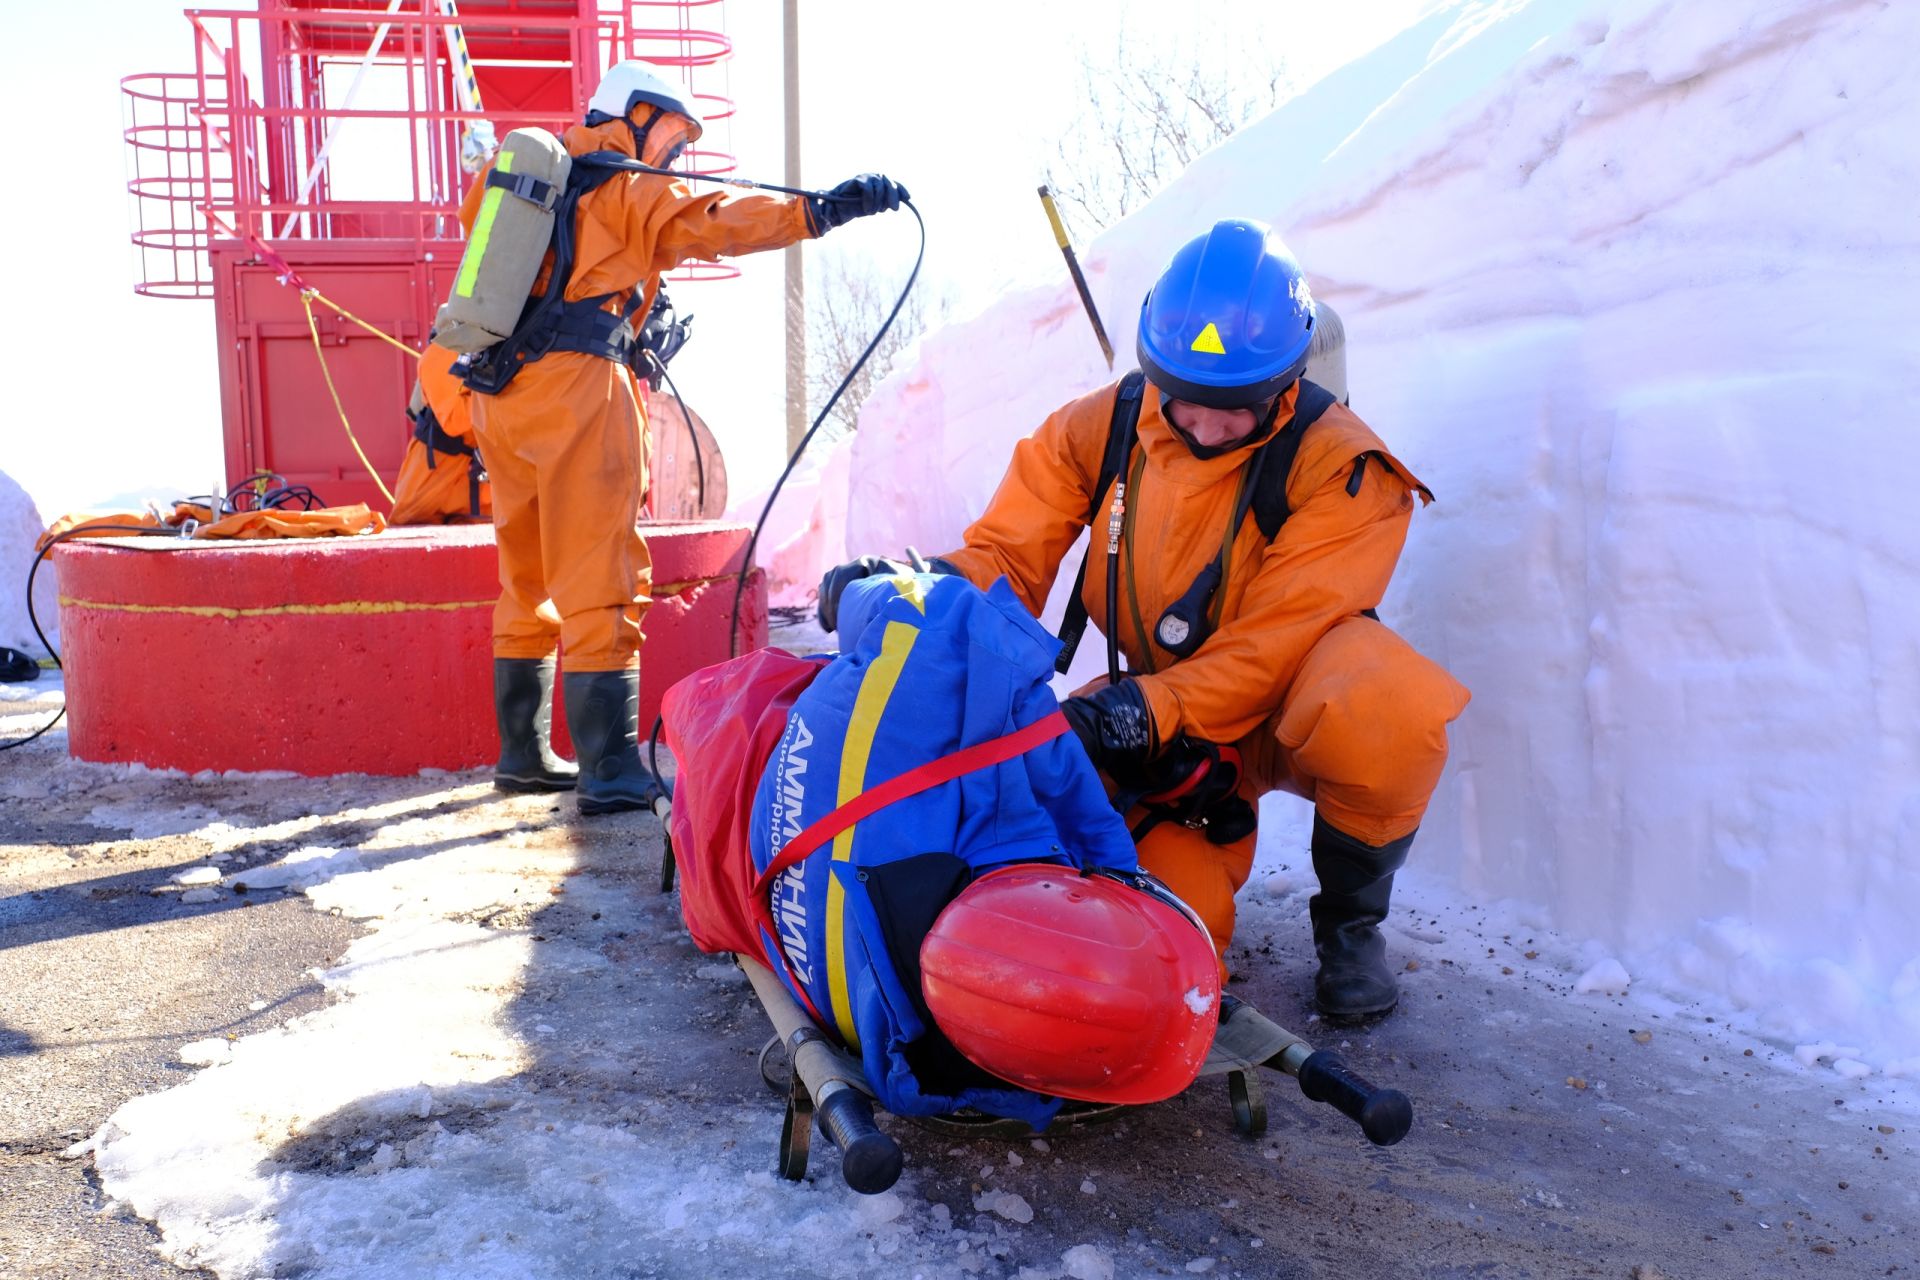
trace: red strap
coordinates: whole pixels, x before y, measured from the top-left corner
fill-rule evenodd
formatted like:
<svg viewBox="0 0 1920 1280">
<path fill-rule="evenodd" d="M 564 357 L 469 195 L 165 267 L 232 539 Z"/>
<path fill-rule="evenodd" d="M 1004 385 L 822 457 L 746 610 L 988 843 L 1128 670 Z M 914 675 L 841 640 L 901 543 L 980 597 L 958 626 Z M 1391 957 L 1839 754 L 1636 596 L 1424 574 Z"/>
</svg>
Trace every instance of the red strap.
<svg viewBox="0 0 1920 1280">
<path fill-rule="evenodd" d="M 1069 731 L 1065 717 L 1057 711 L 1015 732 L 943 756 L 890 779 L 831 811 L 795 835 L 756 880 L 751 896 L 757 923 L 773 943 L 772 952 L 817 1025 L 831 1032 L 832 1024 L 821 1015 L 786 958 L 772 915 L 770 889 L 773 879 L 827 843 L 843 831 L 887 805 L 968 773 L 1003 763 Z"/>
<path fill-rule="evenodd" d="M 825 815 L 796 834 L 757 879 L 753 891 L 757 906 L 766 899 L 772 880 L 848 828 L 890 804 L 966 774 L 1005 762 L 1070 731 L 1065 717 L 1057 711 L 1015 732 L 943 756 L 899 775 L 859 795 Z"/>
</svg>

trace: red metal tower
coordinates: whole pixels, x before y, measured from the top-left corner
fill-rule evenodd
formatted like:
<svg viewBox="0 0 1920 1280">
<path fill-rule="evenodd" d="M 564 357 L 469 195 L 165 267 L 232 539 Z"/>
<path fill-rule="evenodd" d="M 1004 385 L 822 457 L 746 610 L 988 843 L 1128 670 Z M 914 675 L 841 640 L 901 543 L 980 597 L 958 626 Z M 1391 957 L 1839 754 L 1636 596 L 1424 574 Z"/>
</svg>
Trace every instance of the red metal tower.
<svg viewBox="0 0 1920 1280">
<path fill-rule="evenodd" d="M 709 127 L 685 163 L 696 172 L 730 172 L 726 62 L 731 52 L 718 0 L 258 0 L 257 10 L 186 10 L 195 45 L 191 72 L 134 74 L 123 79 L 141 295 L 215 300 L 227 483 L 266 469 L 311 486 L 329 503 L 379 500 L 376 487 L 354 456 L 325 387 L 299 292 L 283 279 L 288 271 L 348 311 L 415 348 L 422 344 L 462 256 L 457 207 L 469 176 L 461 167 L 463 140 L 473 123 L 491 121 L 497 136 L 527 124 L 558 130 L 578 120 L 604 68 L 623 58 L 645 58 L 688 81 Z M 408 438 L 402 410 L 415 374 L 408 355 L 321 307 L 316 314 L 327 368 L 374 468 L 392 477 Z M 701 264 L 677 277 L 707 279 L 735 274 L 732 268 Z"/>
</svg>

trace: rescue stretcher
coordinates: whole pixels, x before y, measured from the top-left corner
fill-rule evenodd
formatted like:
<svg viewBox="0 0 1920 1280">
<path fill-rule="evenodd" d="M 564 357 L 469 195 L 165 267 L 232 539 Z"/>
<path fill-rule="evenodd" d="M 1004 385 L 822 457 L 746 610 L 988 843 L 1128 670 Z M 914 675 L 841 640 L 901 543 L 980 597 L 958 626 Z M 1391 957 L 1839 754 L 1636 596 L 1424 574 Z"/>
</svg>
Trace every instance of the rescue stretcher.
<svg viewBox="0 0 1920 1280">
<path fill-rule="evenodd" d="M 879 1128 L 874 1119 L 874 1094 L 860 1062 L 839 1046 L 799 1005 L 778 977 L 757 958 L 734 954 L 776 1033 L 761 1053 L 761 1073 L 771 1087 L 781 1087 L 767 1071 L 773 1049 L 783 1049 L 790 1065 L 777 1167 L 783 1179 L 801 1181 L 809 1165 L 812 1129 L 816 1124 L 841 1154 L 842 1175 L 849 1189 L 875 1195 L 895 1185 L 905 1160 L 898 1142 Z M 1396 1144 L 1411 1130 L 1413 1105 L 1404 1092 L 1371 1084 L 1331 1051 L 1319 1050 L 1235 997 L 1223 995 L 1223 1018 L 1199 1077 L 1225 1077 L 1236 1131 L 1249 1138 L 1263 1135 L 1269 1122 L 1261 1069 L 1293 1076 L 1308 1099 L 1329 1104 L 1356 1122 L 1369 1141 L 1382 1147 Z M 968 1136 L 1023 1136 L 1030 1132 L 1023 1122 L 990 1118 L 939 1117 L 931 1125 Z M 1071 1128 L 1098 1122 L 1129 1108 L 1102 1106 L 1062 1112 L 1054 1124 Z M 661 892 L 673 891 L 674 857 L 670 839 L 663 857 Z M 663 795 L 653 806 L 664 824 L 670 812 L 671 798 Z"/>
<path fill-rule="evenodd" d="M 841 1049 L 809 1018 L 770 970 L 752 958 L 736 955 L 793 1066 L 779 1148 L 779 1173 L 788 1180 L 801 1181 L 809 1164 L 811 1128 L 816 1123 L 842 1155 L 842 1176 L 853 1191 L 873 1195 L 891 1188 L 903 1168 L 903 1154 L 897 1142 L 875 1125 L 872 1096 L 859 1062 Z M 1305 1097 L 1331 1105 L 1357 1122 L 1370 1142 L 1384 1146 L 1397 1143 L 1409 1132 L 1414 1114 L 1410 1100 L 1401 1091 L 1373 1086 L 1330 1051 L 1318 1050 L 1265 1017 L 1250 1005 L 1229 996 L 1224 1019 L 1199 1076 L 1225 1078 L 1237 1132 L 1255 1138 L 1267 1131 L 1268 1115 L 1261 1078 L 1262 1067 L 1295 1077 Z M 1024 1136 L 1030 1132 L 1022 1122 L 994 1120 L 972 1123 L 948 1119 L 937 1127 L 975 1136 Z M 1060 1115 L 1069 1127 L 1107 1118 L 1129 1108 L 1110 1106 Z"/>
</svg>

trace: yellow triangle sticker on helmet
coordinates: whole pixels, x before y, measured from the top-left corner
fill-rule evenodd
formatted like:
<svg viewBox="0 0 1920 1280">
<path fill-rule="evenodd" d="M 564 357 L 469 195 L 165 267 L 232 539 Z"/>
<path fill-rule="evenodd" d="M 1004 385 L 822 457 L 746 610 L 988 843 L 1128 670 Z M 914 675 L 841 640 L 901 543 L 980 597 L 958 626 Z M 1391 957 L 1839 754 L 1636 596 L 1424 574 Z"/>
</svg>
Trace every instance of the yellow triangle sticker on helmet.
<svg viewBox="0 0 1920 1280">
<path fill-rule="evenodd" d="M 1214 323 L 1209 322 L 1192 343 L 1190 347 L 1191 351 L 1220 355 L 1227 354 Z"/>
</svg>

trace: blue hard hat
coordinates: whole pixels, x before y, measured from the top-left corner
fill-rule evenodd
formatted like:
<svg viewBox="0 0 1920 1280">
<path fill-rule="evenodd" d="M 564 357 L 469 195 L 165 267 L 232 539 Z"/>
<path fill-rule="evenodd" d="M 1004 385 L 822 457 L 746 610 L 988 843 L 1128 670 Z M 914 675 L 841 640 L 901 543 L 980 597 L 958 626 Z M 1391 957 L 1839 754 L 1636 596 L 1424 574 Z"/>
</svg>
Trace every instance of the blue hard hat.
<svg viewBox="0 0 1920 1280">
<path fill-rule="evenodd" d="M 1297 260 L 1274 230 L 1258 221 L 1223 220 L 1179 250 L 1143 302 L 1137 338 L 1137 359 L 1149 382 L 1170 398 L 1221 409 L 1255 407 L 1282 393 L 1304 371 L 1316 316 L 1309 287 Z"/>
</svg>

